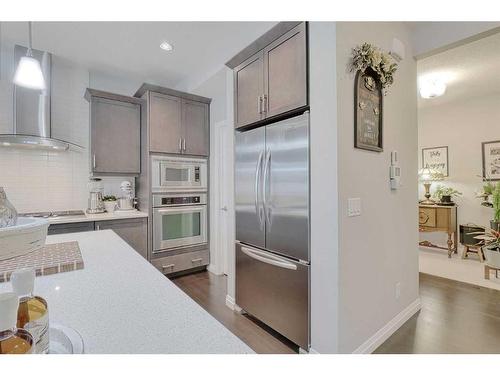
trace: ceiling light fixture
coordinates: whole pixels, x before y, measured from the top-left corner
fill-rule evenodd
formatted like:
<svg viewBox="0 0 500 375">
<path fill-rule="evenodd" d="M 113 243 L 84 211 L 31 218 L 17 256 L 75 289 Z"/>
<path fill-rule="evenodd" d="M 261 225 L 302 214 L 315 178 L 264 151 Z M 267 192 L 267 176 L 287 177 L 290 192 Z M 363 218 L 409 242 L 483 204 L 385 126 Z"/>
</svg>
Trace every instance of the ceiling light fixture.
<svg viewBox="0 0 500 375">
<path fill-rule="evenodd" d="M 165 41 L 160 44 L 160 48 L 166 51 L 171 51 L 173 50 L 173 46 L 169 43 L 166 41 Z"/>
<path fill-rule="evenodd" d="M 441 96 L 445 93 L 446 89 L 446 84 L 440 80 L 436 79 L 431 79 L 433 80 L 428 80 L 421 83 L 419 92 L 421 97 L 425 99 L 435 98 Z"/>
<path fill-rule="evenodd" d="M 32 22 L 28 22 L 29 38 L 29 45 L 26 56 L 23 56 L 20 60 L 14 76 L 14 82 L 16 85 L 26 87 L 32 89 L 44 90 L 46 87 L 44 78 L 42 72 L 40 62 L 33 57 L 32 52 Z"/>
</svg>

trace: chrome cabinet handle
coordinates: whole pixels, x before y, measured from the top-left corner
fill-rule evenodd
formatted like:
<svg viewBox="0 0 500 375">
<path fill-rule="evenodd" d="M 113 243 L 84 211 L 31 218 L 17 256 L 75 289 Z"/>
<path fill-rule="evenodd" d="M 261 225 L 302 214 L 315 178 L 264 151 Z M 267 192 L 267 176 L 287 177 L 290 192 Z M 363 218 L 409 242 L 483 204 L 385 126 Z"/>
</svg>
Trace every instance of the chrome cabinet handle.
<svg viewBox="0 0 500 375">
<path fill-rule="evenodd" d="M 93 157 L 93 169 L 97 168 L 96 167 L 96 156 L 94 152 Z"/>
<path fill-rule="evenodd" d="M 256 166 L 255 177 L 255 212 L 258 216 L 259 222 L 259 224 L 262 230 L 263 223 L 260 206 L 259 204 L 259 200 L 260 174 L 264 151 L 261 151 L 259 155 L 258 161 Z"/>
<path fill-rule="evenodd" d="M 203 258 L 195 258 L 197 259 L 192 259 L 191 262 L 193 263 L 202 262 L 203 260 Z"/>
<path fill-rule="evenodd" d="M 263 110 L 262 110 L 265 114 L 267 111 L 268 101 L 267 94 L 264 94 L 263 97 Z"/>
<path fill-rule="evenodd" d="M 258 114 L 261 114 L 262 112 L 262 108 L 261 110 L 262 104 L 262 98 L 263 97 L 259 96 L 257 98 L 257 110 Z"/>
<path fill-rule="evenodd" d="M 179 138 L 179 151 L 182 152 L 182 138 Z"/>
<path fill-rule="evenodd" d="M 183 138 L 183 151 L 186 151 L 186 140 L 187 139 Z"/>
<path fill-rule="evenodd" d="M 285 261 L 277 257 L 275 257 L 269 254 L 266 254 L 260 251 L 251 249 L 245 247 L 241 247 L 241 251 L 250 257 L 256 260 L 275 266 L 287 269 L 293 270 L 297 270 L 297 266 L 290 262 Z"/>
<path fill-rule="evenodd" d="M 162 266 L 162 270 L 164 270 L 168 268 L 173 269 L 175 266 L 175 264 L 170 264 Z"/>
</svg>

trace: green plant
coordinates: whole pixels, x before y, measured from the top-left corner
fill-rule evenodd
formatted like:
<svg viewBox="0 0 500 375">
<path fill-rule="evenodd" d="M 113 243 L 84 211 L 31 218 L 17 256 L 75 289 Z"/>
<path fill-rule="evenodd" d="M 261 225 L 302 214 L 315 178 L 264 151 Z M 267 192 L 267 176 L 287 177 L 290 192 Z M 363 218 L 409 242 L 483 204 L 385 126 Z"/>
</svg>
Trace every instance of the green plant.
<svg viewBox="0 0 500 375">
<path fill-rule="evenodd" d="M 118 199 L 113 195 L 106 195 L 108 196 L 104 196 L 103 199 L 104 202 L 108 201 L 112 202 L 110 201 L 115 201 Z"/>
<path fill-rule="evenodd" d="M 500 183 L 497 183 L 492 193 L 492 201 L 494 213 L 494 219 L 492 219 L 496 222 L 500 222 Z"/>
<path fill-rule="evenodd" d="M 443 196 L 457 197 L 462 195 L 462 193 L 450 187 L 447 187 L 443 185 L 438 185 L 435 190 L 433 194 L 433 197 L 439 200 L 441 200 Z"/>
</svg>

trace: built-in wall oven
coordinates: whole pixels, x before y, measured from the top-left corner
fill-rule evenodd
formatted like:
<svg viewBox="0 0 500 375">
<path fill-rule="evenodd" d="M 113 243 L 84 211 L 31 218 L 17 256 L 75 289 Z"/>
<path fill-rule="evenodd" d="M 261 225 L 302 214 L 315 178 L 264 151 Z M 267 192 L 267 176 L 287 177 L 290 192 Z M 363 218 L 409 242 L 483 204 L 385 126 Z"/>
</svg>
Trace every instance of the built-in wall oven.
<svg viewBox="0 0 500 375">
<path fill-rule="evenodd" d="M 207 193 L 170 193 L 168 194 L 153 194 L 153 253 L 160 253 L 191 246 L 207 244 Z"/>
<path fill-rule="evenodd" d="M 207 191 L 207 159 L 184 158 L 165 156 L 152 156 L 152 193 L 196 191 Z"/>
</svg>

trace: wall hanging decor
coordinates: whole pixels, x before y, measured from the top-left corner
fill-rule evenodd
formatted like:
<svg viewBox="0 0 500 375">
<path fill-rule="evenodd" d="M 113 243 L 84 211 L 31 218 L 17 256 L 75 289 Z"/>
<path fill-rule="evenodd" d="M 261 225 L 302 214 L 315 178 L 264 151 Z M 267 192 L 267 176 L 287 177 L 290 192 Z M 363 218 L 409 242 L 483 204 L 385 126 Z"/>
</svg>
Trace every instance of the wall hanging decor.
<svg viewBox="0 0 500 375">
<path fill-rule="evenodd" d="M 387 92 L 388 87 L 394 83 L 394 74 L 397 69 L 397 65 L 389 54 L 368 43 L 365 43 L 353 49 L 350 65 L 351 72 L 356 72 L 355 80 L 354 115 L 354 147 L 367 150 L 379 152 L 383 151 L 383 138 L 382 125 L 383 103 L 382 98 Z"/>
<path fill-rule="evenodd" d="M 449 177 L 448 156 L 448 146 L 440 146 L 442 147 L 422 148 L 422 168 L 428 168 L 436 170 L 440 172 L 445 177 Z"/>
<path fill-rule="evenodd" d="M 482 142 L 482 162 L 483 178 L 490 180 L 500 180 L 500 141 L 492 141 L 488 142 Z"/>
</svg>

